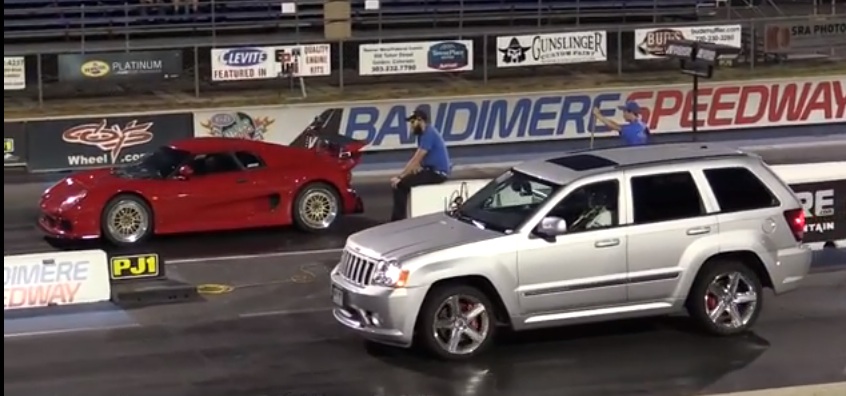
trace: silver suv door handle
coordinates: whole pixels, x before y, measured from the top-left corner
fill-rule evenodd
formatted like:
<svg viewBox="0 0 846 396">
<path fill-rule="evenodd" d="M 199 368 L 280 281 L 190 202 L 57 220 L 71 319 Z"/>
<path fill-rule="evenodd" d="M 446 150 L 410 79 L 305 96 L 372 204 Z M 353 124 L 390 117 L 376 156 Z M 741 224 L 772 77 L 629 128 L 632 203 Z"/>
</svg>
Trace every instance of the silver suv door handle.
<svg viewBox="0 0 846 396">
<path fill-rule="evenodd" d="M 620 240 L 618 239 L 609 239 L 607 240 L 602 240 L 595 242 L 595 247 L 598 248 L 612 247 L 620 244 Z"/>
<path fill-rule="evenodd" d="M 698 227 L 692 228 L 687 230 L 687 235 L 701 235 L 710 233 L 711 229 L 710 227 L 706 226 L 702 227 Z"/>
</svg>

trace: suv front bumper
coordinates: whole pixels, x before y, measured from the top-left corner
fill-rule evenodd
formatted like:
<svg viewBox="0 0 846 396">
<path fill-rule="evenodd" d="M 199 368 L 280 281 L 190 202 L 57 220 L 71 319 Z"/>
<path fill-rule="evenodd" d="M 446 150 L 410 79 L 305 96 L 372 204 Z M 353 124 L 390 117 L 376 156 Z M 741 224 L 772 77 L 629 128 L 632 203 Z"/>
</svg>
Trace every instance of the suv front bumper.
<svg viewBox="0 0 846 396">
<path fill-rule="evenodd" d="M 332 289 L 330 291 L 334 305 L 333 315 L 338 322 L 367 339 L 375 342 L 402 347 L 410 347 L 413 342 L 415 325 L 418 313 L 426 294 L 426 288 L 401 288 L 397 289 L 375 286 L 360 286 L 352 283 L 340 275 L 336 267 L 330 275 Z"/>
</svg>

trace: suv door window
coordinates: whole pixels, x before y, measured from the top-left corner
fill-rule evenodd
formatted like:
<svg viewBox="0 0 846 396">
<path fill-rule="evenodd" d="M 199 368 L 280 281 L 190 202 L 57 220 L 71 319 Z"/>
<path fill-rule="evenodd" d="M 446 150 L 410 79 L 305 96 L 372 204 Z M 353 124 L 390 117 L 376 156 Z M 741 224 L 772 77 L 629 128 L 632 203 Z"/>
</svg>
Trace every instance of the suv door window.
<svg viewBox="0 0 846 396">
<path fill-rule="evenodd" d="M 200 176 L 238 171 L 241 170 L 241 166 L 231 154 L 232 153 L 213 153 L 209 154 L 201 154 L 196 156 L 190 163 L 195 175 Z"/>
<path fill-rule="evenodd" d="M 677 172 L 634 177 L 631 180 L 634 214 L 634 224 L 641 224 L 667 221 L 695 217 L 705 214 L 705 209 L 696 183 L 692 176 L 689 172 Z"/>
<path fill-rule="evenodd" d="M 264 162 L 256 155 L 249 152 L 241 151 L 235 153 L 235 156 L 240 163 L 244 169 L 253 169 L 260 168 L 264 166 Z"/>
<path fill-rule="evenodd" d="M 760 179 L 748 169 L 740 167 L 732 167 L 703 170 L 705 175 L 717 200 L 721 212 L 726 213 L 774 207 L 780 204 L 778 200 Z"/>
<path fill-rule="evenodd" d="M 568 226 L 568 232 L 578 232 L 613 227 L 619 225 L 619 212 L 618 208 L 619 190 L 619 183 L 615 180 L 610 180 L 593 183 L 583 186 L 570 193 L 557 204 L 547 215 L 565 219 Z"/>
</svg>

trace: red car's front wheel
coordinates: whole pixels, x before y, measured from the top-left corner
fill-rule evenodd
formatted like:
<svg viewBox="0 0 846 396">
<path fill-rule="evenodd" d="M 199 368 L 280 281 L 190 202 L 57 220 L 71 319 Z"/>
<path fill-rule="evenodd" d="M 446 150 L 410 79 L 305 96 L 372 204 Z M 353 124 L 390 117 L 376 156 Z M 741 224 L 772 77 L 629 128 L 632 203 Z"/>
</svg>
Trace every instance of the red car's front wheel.
<svg viewBox="0 0 846 396">
<path fill-rule="evenodd" d="M 153 214 L 148 204 L 138 196 L 125 194 L 116 196 L 109 201 L 102 212 L 101 225 L 103 237 L 113 244 L 121 246 L 133 245 L 144 241 L 152 235 L 153 229 Z"/>
</svg>

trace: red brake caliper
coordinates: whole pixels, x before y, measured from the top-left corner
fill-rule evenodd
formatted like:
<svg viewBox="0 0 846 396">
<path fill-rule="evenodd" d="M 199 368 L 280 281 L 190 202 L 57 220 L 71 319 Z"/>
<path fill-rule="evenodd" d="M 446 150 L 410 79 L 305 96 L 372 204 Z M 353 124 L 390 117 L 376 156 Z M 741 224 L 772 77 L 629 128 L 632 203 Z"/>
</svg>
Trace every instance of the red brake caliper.
<svg viewBox="0 0 846 396">
<path fill-rule="evenodd" d="M 713 310 L 717 307 L 718 303 L 718 298 L 709 292 L 706 297 L 706 306 L 709 312 Z"/>
</svg>

